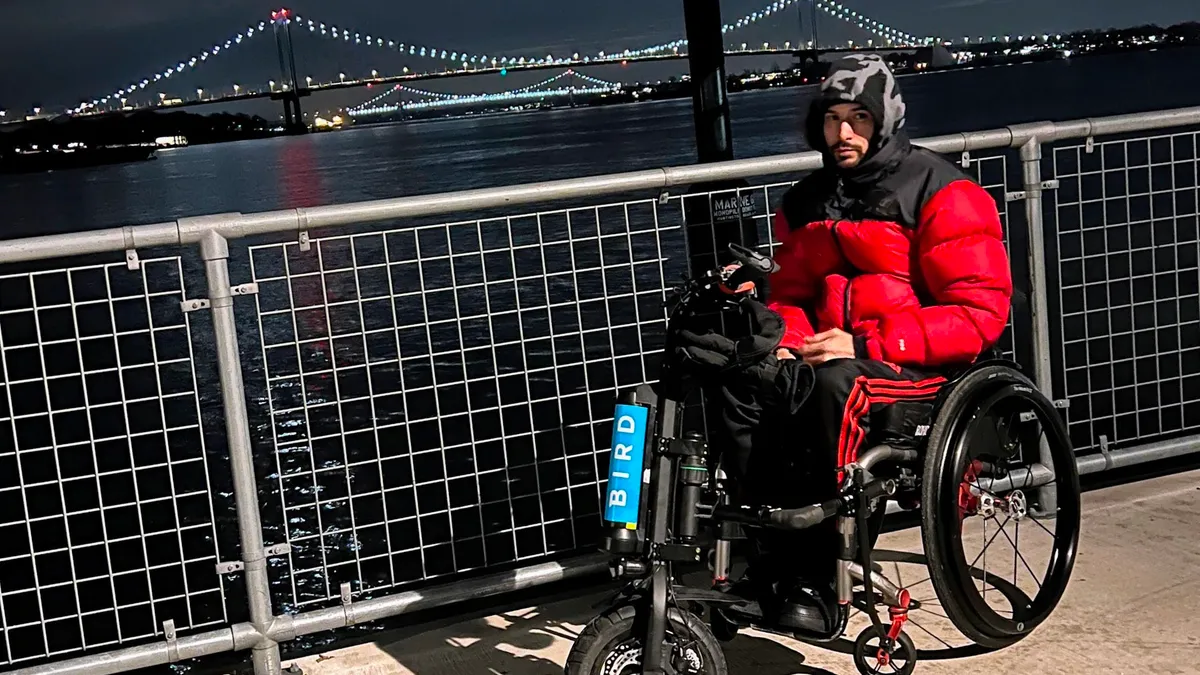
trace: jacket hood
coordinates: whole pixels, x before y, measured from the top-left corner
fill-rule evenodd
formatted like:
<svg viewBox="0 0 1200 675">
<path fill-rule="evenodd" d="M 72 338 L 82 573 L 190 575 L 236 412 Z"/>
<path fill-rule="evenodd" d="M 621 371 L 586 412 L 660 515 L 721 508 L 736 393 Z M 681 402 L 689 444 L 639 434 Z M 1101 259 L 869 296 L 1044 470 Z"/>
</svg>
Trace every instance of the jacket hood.
<svg viewBox="0 0 1200 675">
<path fill-rule="evenodd" d="M 906 108 L 896 79 L 885 61 L 876 54 L 855 54 L 841 58 L 832 64 L 831 69 L 810 109 L 806 125 L 806 133 L 809 146 L 825 155 L 828 165 L 833 166 L 824 137 L 824 114 L 832 106 L 839 103 L 858 103 L 868 110 L 876 120 L 876 132 L 871 144 L 871 149 L 862 163 L 849 172 L 853 174 L 873 174 L 881 161 L 889 164 L 910 147 L 904 131 Z"/>
</svg>

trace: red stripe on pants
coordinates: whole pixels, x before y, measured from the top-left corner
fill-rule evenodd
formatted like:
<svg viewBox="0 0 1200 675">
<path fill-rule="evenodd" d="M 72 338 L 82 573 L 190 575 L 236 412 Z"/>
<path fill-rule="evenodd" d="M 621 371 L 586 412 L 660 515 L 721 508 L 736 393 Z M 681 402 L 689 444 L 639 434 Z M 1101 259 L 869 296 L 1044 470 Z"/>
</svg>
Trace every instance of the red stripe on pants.
<svg viewBox="0 0 1200 675">
<path fill-rule="evenodd" d="M 844 478 L 843 468 L 856 460 L 866 435 L 861 423 L 862 418 L 869 413 L 871 406 L 877 404 L 888 404 L 906 401 L 934 400 L 946 380 L 942 376 L 911 382 L 861 376 L 856 379 L 848 397 L 843 416 L 838 446 L 838 479 L 839 486 Z"/>
</svg>

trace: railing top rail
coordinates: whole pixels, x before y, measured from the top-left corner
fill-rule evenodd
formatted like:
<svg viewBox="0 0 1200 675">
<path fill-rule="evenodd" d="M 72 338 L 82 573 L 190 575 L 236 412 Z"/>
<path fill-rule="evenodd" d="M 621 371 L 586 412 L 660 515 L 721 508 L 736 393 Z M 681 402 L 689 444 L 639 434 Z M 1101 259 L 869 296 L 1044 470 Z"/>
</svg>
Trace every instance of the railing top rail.
<svg viewBox="0 0 1200 675">
<path fill-rule="evenodd" d="M 177 221 L 35 237 L 0 242 L 0 263 L 20 262 L 75 255 L 134 250 L 139 248 L 198 243 L 211 231 L 229 239 L 283 232 L 299 233 L 314 228 L 447 214 L 471 210 L 551 202 L 558 200 L 625 193 L 814 170 L 822 166 L 819 153 L 810 151 L 700 165 L 683 166 L 498 187 L 430 194 L 250 214 L 232 213 L 186 218 Z M 913 142 L 940 153 L 1019 147 L 1036 138 L 1040 142 L 1151 130 L 1200 124 L 1200 106 L 1059 122 L 1039 122 L 919 139 Z"/>
</svg>

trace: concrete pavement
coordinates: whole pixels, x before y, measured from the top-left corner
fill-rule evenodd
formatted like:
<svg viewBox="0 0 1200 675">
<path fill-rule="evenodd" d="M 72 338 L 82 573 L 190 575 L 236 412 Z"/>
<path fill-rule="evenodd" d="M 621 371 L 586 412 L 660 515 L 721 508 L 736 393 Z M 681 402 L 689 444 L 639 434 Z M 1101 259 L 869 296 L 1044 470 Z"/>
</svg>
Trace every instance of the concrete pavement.
<svg viewBox="0 0 1200 675">
<path fill-rule="evenodd" d="M 1003 651 L 966 656 L 953 649 L 968 643 L 942 618 L 928 581 L 913 583 L 928 576 L 921 562 L 902 562 L 921 553 L 920 537 L 915 529 L 885 535 L 878 546 L 886 551 L 909 552 L 882 563 L 888 578 L 910 585 L 915 598 L 930 601 L 924 613 L 914 612 L 908 631 L 924 654 L 915 671 L 923 675 L 1013 672 L 1035 672 L 1039 675 L 1171 675 L 1200 674 L 1200 473 L 1196 471 L 1085 493 L 1081 544 L 1071 584 L 1054 616 L 1027 639 Z M 591 595 L 398 637 L 382 634 L 373 642 L 294 661 L 306 675 L 559 675 L 573 639 L 598 610 L 591 606 L 601 596 Z M 842 675 L 856 672 L 850 654 L 837 651 L 845 646 L 819 647 L 746 629 L 725 648 L 731 673 L 761 675 Z M 858 615 L 847 634 L 852 641 L 867 619 Z M 1026 563 L 1013 563 L 1019 582 Z"/>
</svg>

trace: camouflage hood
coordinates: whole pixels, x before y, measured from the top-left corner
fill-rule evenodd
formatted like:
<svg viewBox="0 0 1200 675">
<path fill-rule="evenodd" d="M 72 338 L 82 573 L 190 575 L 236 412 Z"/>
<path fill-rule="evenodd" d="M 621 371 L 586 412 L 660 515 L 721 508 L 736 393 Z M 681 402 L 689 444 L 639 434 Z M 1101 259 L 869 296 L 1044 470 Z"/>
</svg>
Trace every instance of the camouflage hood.
<svg viewBox="0 0 1200 675">
<path fill-rule="evenodd" d="M 906 109 L 897 81 L 884 60 L 875 54 L 854 54 L 840 59 L 832 64 L 830 72 L 821 87 L 820 94 L 813 102 L 807 122 L 807 139 L 810 147 L 828 156 L 823 131 L 823 117 L 828 108 L 838 103 L 852 102 L 864 106 L 876 120 L 876 131 L 867 160 L 861 166 L 856 168 L 855 173 L 865 173 L 883 159 L 890 165 L 897 154 L 902 155 L 909 146 L 904 132 Z"/>
</svg>

